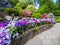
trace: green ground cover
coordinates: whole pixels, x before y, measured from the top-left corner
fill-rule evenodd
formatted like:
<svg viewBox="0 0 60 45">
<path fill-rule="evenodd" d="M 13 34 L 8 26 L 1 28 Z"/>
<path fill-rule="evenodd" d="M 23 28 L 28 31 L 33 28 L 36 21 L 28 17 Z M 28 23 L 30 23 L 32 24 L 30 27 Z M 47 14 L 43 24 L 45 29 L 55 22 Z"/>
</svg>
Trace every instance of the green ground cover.
<svg viewBox="0 0 60 45">
<path fill-rule="evenodd" d="M 55 16 L 55 19 L 57 23 L 60 23 L 60 16 Z"/>
</svg>

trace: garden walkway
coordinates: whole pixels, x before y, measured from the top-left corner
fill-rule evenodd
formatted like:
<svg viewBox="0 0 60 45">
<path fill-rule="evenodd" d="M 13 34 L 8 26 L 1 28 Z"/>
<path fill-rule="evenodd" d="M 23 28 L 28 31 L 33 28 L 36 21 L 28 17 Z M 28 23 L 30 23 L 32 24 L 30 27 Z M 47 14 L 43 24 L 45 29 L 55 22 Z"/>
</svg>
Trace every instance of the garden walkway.
<svg viewBox="0 0 60 45">
<path fill-rule="evenodd" d="M 56 23 L 53 28 L 50 29 L 44 32 L 43 32 L 36 36 L 32 39 L 28 41 L 25 45 L 60 45 L 60 23 Z"/>
</svg>

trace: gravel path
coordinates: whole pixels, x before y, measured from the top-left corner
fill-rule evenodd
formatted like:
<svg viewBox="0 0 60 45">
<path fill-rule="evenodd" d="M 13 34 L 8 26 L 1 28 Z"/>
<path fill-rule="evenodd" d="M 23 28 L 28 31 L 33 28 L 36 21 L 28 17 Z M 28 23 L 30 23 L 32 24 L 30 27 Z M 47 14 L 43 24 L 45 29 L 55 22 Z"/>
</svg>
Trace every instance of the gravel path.
<svg viewBox="0 0 60 45">
<path fill-rule="evenodd" d="M 56 23 L 53 28 L 50 29 L 44 32 L 43 32 L 40 34 L 36 36 L 32 39 L 25 43 L 27 44 L 24 45 L 60 45 L 60 23 Z"/>
</svg>

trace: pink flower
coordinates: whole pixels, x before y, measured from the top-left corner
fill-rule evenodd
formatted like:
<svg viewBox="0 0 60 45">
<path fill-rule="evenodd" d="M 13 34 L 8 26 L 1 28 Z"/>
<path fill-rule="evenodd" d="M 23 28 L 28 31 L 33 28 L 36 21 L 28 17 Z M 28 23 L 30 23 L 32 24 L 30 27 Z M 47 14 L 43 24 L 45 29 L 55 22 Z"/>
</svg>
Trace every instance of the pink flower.
<svg viewBox="0 0 60 45">
<path fill-rule="evenodd" d="M 31 17 L 31 14 L 33 14 L 29 11 L 23 11 L 22 15 L 25 16 Z"/>
<path fill-rule="evenodd" d="M 51 22 L 51 19 L 46 19 L 47 24 L 49 22 Z"/>
<path fill-rule="evenodd" d="M 0 27 L 4 27 L 3 23 L 0 23 Z"/>
</svg>

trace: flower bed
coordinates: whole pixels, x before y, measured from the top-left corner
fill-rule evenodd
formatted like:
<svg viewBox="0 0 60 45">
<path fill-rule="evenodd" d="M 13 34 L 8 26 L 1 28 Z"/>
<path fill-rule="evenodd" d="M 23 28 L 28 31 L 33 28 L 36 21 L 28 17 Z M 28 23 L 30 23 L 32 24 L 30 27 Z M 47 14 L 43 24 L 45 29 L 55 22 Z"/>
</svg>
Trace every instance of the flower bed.
<svg viewBox="0 0 60 45">
<path fill-rule="evenodd" d="M 10 20 L 5 20 L 4 22 L 0 22 L 0 31 L 1 33 L 0 33 L 0 43 L 1 45 L 10 45 L 10 44 L 13 45 L 14 44 L 14 45 L 17 45 L 18 44 L 18 45 L 23 45 L 28 40 L 35 36 L 36 34 L 38 34 L 44 30 L 51 28 L 49 26 L 54 23 L 54 20 L 53 19 L 28 19 L 29 20 L 21 19 L 17 21 L 10 21 Z M 49 25 L 50 24 L 50 25 Z M 12 42 L 11 42 L 12 41 Z"/>
<path fill-rule="evenodd" d="M 37 30 L 38 30 L 37 32 L 35 28 L 29 29 L 28 28 L 28 32 L 27 30 L 24 34 L 21 35 L 17 38 L 13 39 L 10 45 L 24 45 L 27 41 L 31 39 L 38 34 L 44 31 L 45 31 L 53 26 L 53 24 L 48 24 L 50 25 L 47 24 L 40 26 L 39 27 Z"/>
</svg>

